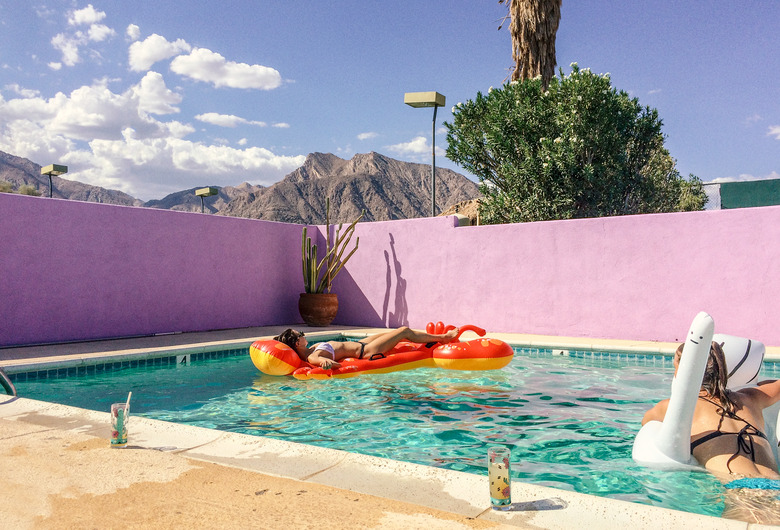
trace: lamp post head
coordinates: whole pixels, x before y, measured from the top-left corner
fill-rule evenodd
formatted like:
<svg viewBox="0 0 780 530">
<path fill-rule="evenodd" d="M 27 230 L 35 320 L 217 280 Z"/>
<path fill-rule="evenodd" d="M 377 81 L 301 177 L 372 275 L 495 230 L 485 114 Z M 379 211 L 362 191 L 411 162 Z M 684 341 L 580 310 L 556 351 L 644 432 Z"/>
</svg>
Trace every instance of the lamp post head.
<svg viewBox="0 0 780 530">
<path fill-rule="evenodd" d="M 49 165 L 41 168 L 41 175 L 58 176 L 64 174 L 68 172 L 68 167 L 63 165 L 53 164 Z"/>
<path fill-rule="evenodd" d="M 206 187 L 204 188 L 196 189 L 195 194 L 197 195 L 195 196 L 206 197 L 213 196 L 218 194 L 218 189 L 215 187 Z"/>
<path fill-rule="evenodd" d="M 444 106 L 446 101 L 445 96 L 435 91 L 428 92 L 410 92 L 404 94 L 404 103 L 414 108 L 435 107 Z"/>
</svg>

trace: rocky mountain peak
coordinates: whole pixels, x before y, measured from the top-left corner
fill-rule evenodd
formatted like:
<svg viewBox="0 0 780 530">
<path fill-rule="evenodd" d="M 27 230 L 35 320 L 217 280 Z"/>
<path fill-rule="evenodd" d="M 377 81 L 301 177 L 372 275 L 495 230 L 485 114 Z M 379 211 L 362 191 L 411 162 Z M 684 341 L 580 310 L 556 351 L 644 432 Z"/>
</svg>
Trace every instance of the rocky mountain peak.
<svg viewBox="0 0 780 530">
<path fill-rule="evenodd" d="M 54 197 L 68 199 L 197 212 L 203 210 L 222 215 L 295 223 L 324 224 L 326 199 L 331 199 L 331 223 L 351 222 L 365 209 L 364 221 L 374 221 L 423 217 L 430 215 L 430 165 L 398 161 L 375 152 L 355 155 L 348 161 L 330 153 L 313 153 L 308 155 L 303 165 L 273 185 L 265 187 L 245 182 L 236 186 L 221 187 L 217 196 L 211 197 L 202 202 L 195 194 L 195 188 L 172 193 L 162 199 L 143 202 L 121 192 L 101 188 L 58 177 L 53 178 Z M 14 190 L 22 185 L 32 186 L 42 193 L 48 193 L 48 179 L 40 176 L 40 166 L 29 160 L 0 152 L 0 179 L 11 183 Z M 451 205 L 480 196 L 477 185 L 466 177 L 449 169 L 437 168 L 437 212 Z"/>
</svg>

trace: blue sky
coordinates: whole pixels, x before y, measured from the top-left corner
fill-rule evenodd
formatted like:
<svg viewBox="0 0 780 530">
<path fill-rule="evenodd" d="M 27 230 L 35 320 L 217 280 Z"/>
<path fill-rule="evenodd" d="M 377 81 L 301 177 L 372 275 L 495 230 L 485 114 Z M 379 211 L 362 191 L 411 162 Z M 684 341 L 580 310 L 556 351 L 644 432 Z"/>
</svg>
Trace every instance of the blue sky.
<svg viewBox="0 0 780 530">
<path fill-rule="evenodd" d="M 43 164 L 68 164 L 70 179 L 124 191 L 145 201 L 187 188 L 206 185 L 271 184 L 299 166 L 310 152 L 330 152 L 345 158 L 372 150 L 401 160 L 430 163 L 431 110 L 404 106 L 403 92 L 435 90 L 447 96 L 447 105 L 438 111 L 437 165 L 463 171 L 445 158 L 446 138 L 441 122 L 451 120 L 451 106 L 506 82 L 512 60 L 508 30 L 496 31 L 507 9 L 496 0 L 294 1 L 224 0 L 209 2 L 91 0 L 0 0 L 0 150 Z M 593 0 L 564 0 L 556 44 L 558 65 L 568 73 L 572 61 L 597 73 L 610 73 L 613 85 L 659 111 L 667 146 L 683 175 L 693 173 L 705 181 L 780 178 L 780 5 L 775 0 L 694 2 Z"/>
</svg>

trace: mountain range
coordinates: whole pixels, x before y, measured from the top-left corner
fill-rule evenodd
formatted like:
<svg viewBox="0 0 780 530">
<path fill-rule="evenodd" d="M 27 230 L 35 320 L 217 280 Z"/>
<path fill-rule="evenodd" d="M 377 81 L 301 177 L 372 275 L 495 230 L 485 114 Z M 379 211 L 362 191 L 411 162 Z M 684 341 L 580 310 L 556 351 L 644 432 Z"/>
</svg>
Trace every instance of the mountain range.
<svg viewBox="0 0 780 530">
<path fill-rule="evenodd" d="M 235 186 L 217 187 L 218 194 L 204 199 L 204 209 L 219 215 L 261 219 L 284 222 L 320 224 L 325 222 L 326 198 L 330 198 L 331 223 L 351 222 L 365 209 L 364 222 L 425 217 L 430 215 L 430 165 L 402 162 L 371 151 L 367 154 L 356 154 L 350 161 L 325 153 L 313 153 L 308 155 L 303 165 L 276 183 L 267 187 L 245 183 Z M 161 199 L 143 202 L 125 193 L 52 176 L 52 197 L 74 200 L 195 212 L 201 211 L 201 198 L 195 195 L 195 188 L 179 191 Z M 27 159 L 0 152 L 0 181 L 7 181 L 15 188 L 29 185 L 46 197 L 49 193 L 48 176 L 40 174 L 41 166 Z M 478 186 L 463 175 L 445 168 L 436 168 L 436 192 L 437 214 L 455 204 L 479 197 Z"/>
</svg>

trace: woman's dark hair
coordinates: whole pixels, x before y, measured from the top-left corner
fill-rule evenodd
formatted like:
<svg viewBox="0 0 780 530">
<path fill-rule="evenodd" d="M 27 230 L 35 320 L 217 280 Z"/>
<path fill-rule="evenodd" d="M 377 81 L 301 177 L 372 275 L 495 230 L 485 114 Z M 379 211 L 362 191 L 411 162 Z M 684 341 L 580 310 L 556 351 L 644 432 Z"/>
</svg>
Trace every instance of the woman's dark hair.
<svg viewBox="0 0 780 530">
<path fill-rule="evenodd" d="M 730 391 L 727 390 L 728 370 L 726 364 L 725 355 L 720 344 L 713 341 L 710 348 L 709 355 L 701 387 L 709 394 L 717 399 L 723 406 L 725 411 L 729 413 L 733 413 L 736 407 L 730 396 Z"/>
<path fill-rule="evenodd" d="M 702 380 L 701 389 L 706 391 L 711 396 L 715 398 L 720 402 L 727 413 L 733 413 L 736 407 L 730 396 L 730 392 L 727 388 L 728 372 L 725 359 L 725 355 L 720 344 L 713 341 L 709 353 L 704 375 Z M 676 352 L 678 359 L 680 358 L 684 345 L 681 343 Z"/>
<path fill-rule="evenodd" d="M 288 346 L 294 350 L 298 339 L 302 334 L 292 329 L 288 328 L 278 336 L 274 337 L 274 339 Z"/>
</svg>

